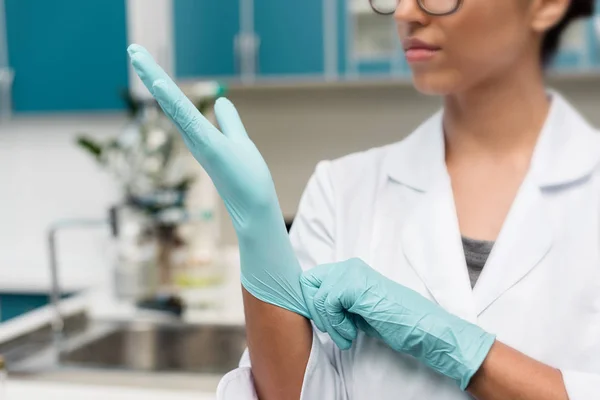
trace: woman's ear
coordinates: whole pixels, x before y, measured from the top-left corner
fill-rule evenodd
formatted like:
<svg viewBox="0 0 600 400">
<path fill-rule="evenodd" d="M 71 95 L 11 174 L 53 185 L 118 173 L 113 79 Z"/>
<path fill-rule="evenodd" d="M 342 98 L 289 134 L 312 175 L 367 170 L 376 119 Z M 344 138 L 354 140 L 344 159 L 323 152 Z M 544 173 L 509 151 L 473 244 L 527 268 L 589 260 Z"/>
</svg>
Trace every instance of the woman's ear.
<svg viewBox="0 0 600 400">
<path fill-rule="evenodd" d="M 547 31 L 559 23 L 565 15 L 569 7 L 572 0 L 531 0 L 530 8 L 532 17 L 531 20 L 531 28 L 538 33 L 542 33 Z"/>
</svg>

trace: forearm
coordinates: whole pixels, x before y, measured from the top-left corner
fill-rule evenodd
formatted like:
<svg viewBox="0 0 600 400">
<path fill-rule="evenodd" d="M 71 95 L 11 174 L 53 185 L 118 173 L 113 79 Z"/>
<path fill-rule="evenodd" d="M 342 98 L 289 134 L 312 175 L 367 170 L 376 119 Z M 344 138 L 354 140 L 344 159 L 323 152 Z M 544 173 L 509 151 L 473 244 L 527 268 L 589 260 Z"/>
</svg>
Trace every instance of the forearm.
<svg viewBox="0 0 600 400">
<path fill-rule="evenodd" d="M 282 399 L 299 399 L 301 392 L 305 371 L 312 345 L 312 328 L 309 320 L 302 316 L 285 309 L 260 301 L 242 288 L 243 292 L 248 347 L 252 364 L 252 372 L 257 393 L 261 400 Z"/>
<path fill-rule="evenodd" d="M 467 390 L 478 400 L 568 400 L 568 396 L 566 391 L 561 372 L 529 357 L 508 346 L 496 341 L 478 372 L 473 377 Z"/>
</svg>

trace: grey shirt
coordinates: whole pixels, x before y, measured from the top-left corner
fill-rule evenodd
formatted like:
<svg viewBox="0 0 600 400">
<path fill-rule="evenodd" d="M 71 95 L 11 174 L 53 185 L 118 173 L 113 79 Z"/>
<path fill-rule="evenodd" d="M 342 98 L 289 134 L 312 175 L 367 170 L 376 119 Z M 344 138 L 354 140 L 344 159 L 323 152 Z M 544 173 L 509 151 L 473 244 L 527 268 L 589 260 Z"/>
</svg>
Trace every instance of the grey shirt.
<svg viewBox="0 0 600 400">
<path fill-rule="evenodd" d="M 494 241 L 488 241 L 476 240 L 465 237 L 462 237 L 462 240 L 465 257 L 469 275 L 472 288 L 474 287 L 481 273 L 494 245 Z"/>
</svg>

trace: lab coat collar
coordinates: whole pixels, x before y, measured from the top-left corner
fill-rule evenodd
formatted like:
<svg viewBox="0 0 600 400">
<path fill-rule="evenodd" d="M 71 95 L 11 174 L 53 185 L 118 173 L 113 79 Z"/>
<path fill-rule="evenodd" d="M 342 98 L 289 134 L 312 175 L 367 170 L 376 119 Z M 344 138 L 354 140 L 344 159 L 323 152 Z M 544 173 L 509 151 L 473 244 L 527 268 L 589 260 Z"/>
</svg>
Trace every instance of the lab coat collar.
<svg viewBox="0 0 600 400">
<path fill-rule="evenodd" d="M 540 134 L 532 160 L 530 170 L 532 177 L 539 187 L 548 187 L 564 185 L 583 178 L 595 168 L 600 160 L 600 135 L 561 95 L 553 90 L 547 90 L 552 100 L 548 116 Z M 435 185 L 437 180 L 446 176 L 444 140 L 442 122 L 444 112 L 440 110 L 426 121 L 406 139 L 393 145 L 385 158 L 384 167 L 389 178 L 419 191 L 426 191 Z"/>
<path fill-rule="evenodd" d="M 563 185 L 577 181 L 590 174 L 596 167 L 600 160 L 600 136 L 597 130 L 586 121 L 567 100 L 553 90 L 548 90 L 549 94 L 552 98 L 551 108 L 541 133 L 532 159 L 530 171 L 534 180 L 543 188 Z"/>
<path fill-rule="evenodd" d="M 421 125 L 410 135 L 402 141 L 392 145 L 384 161 L 383 166 L 390 179 L 419 191 L 427 191 L 437 178 L 446 174 L 444 141 L 442 125 L 443 121 L 443 111 L 439 111 Z"/>
</svg>

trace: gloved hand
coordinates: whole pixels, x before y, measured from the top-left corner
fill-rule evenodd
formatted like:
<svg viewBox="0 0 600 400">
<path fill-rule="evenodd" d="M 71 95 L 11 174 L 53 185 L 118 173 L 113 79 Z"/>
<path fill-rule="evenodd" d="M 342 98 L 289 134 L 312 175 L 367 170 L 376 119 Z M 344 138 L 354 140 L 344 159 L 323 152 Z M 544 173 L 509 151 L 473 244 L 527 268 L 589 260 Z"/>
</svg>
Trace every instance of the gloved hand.
<svg viewBox="0 0 600 400">
<path fill-rule="evenodd" d="M 224 202 L 238 237 L 240 249 L 242 283 L 246 290 L 258 299 L 308 317 L 299 282 L 301 269 L 290 243 L 270 172 L 260 153 L 249 138 L 233 104 L 226 99 L 220 97 L 215 104 L 215 114 L 223 133 L 213 126 L 195 107 L 143 47 L 134 44 L 127 48 L 135 71 L 183 136 L 183 140 L 195 158 L 207 172 Z"/>
<path fill-rule="evenodd" d="M 314 322 L 320 330 L 328 333 L 340 348 L 347 349 L 357 335 L 357 328 L 363 330 L 367 336 L 379 338 L 394 350 L 411 355 L 440 373 L 454 379 L 464 391 L 470 380 L 481 366 L 496 338 L 478 327 L 451 314 L 414 291 L 386 278 L 359 259 L 352 259 L 344 262 L 318 266 L 304 273 L 301 278 L 302 289 L 307 306 Z"/>
</svg>

